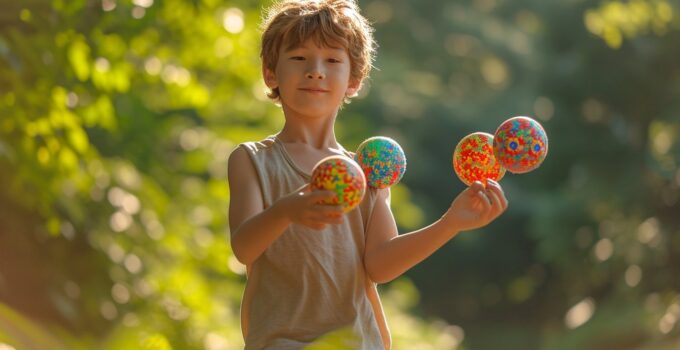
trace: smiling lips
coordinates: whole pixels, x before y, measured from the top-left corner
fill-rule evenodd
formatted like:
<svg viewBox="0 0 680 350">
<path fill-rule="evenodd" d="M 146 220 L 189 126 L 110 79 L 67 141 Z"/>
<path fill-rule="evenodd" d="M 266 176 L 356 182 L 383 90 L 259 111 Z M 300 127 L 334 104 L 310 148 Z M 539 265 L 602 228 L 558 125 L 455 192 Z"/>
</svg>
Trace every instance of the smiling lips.
<svg viewBox="0 0 680 350">
<path fill-rule="evenodd" d="M 314 87 L 310 87 L 308 88 L 302 88 L 298 89 L 300 90 L 311 93 L 325 93 L 330 91 L 320 88 Z"/>
</svg>

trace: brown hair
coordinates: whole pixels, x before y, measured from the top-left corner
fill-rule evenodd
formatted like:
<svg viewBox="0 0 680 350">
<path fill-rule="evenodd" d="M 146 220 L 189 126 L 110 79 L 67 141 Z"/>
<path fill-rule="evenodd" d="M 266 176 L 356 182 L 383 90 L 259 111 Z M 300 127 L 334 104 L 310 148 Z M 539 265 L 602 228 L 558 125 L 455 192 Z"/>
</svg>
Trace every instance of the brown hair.
<svg viewBox="0 0 680 350">
<path fill-rule="evenodd" d="M 294 48 L 311 38 L 321 46 L 342 47 L 347 49 L 351 65 L 350 78 L 360 81 L 367 77 L 371 69 L 375 50 L 375 45 L 372 34 L 373 30 L 369 23 L 360 13 L 355 0 L 281 0 L 274 3 L 270 8 L 263 22 L 262 46 L 260 55 L 264 67 L 274 71 L 281 47 L 288 49 Z M 268 97 L 277 102 L 280 98 L 278 88 L 274 88 L 268 93 Z"/>
</svg>

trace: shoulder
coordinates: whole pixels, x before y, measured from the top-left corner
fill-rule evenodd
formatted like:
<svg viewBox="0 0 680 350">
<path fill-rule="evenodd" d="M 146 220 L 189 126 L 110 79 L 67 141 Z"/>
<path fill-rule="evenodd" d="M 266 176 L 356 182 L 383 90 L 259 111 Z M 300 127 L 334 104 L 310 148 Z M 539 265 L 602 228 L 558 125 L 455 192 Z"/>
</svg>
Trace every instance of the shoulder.
<svg viewBox="0 0 680 350">
<path fill-rule="evenodd" d="M 240 144 L 235 148 L 234 152 L 239 151 L 237 150 L 242 150 L 249 154 L 256 154 L 260 152 L 265 151 L 272 149 L 275 145 L 275 141 L 273 137 L 269 137 L 262 140 L 258 141 L 245 142 Z"/>
<path fill-rule="evenodd" d="M 237 145 L 234 149 L 229 156 L 228 163 L 230 167 L 232 164 L 237 165 L 248 161 L 248 157 L 253 158 L 259 155 L 259 154 L 266 153 L 274 147 L 275 141 L 274 139 L 270 137 L 260 141 L 244 142 Z"/>
<path fill-rule="evenodd" d="M 258 181 L 259 177 L 259 173 L 251 154 L 252 150 L 250 147 L 245 144 L 241 144 L 233 150 L 229 157 L 227 167 L 227 180 L 229 184 L 232 198 L 240 198 L 245 193 L 256 193 L 260 191 L 260 186 Z"/>
<path fill-rule="evenodd" d="M 231 174 L 231 170 L 250 163 L 249 156 L 249 151 L 250 153 L 249 147 L 244 144 L 240 144 L 233 150 L 229 156 L 228 161 L 228 169 Z"/>
<path fill-rule="evenodd" d="M 241 186 L 254 176 L 256 171 L 248 153 L 247 148 L 240 146 L 233 150 L 229 157 L 227 167 L 227 173 L 228 181 L 232 187 L 237 187 Z"/>
<path fill-rule="evenodd" d="M 266 151 L 271 149 L 274 145 L 274 140 L 269 138 L 259 141 L 242 143 L 236 146 L 230 154 L 228 160 L 228 172 L 230 179 L 235 175 L 241 173 L 251 173 L 255 171 L 253 164 L 262 153 L 266 153 Z"/>
<path fill-rule="evenodd" d="M 241 144 L 240 145 L 249 149 L 260 150 L 270 149 L 273 148 L 276 142 L 275 138 L 272 136 L 271 136 L 259 141 L 250 142 L 246 142 Z"/>
</svg>

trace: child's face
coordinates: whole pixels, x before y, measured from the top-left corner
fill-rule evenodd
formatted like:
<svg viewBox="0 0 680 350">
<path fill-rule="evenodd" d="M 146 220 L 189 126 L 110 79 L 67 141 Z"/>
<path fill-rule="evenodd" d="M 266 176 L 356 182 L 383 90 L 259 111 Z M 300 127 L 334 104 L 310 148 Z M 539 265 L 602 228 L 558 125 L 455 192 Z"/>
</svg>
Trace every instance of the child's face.
<svg viewBox="0 0 680 350">
<path fill-rule="evenodd" d="M 360 82 L 350 78 L 350 71 L 351 65 L 347 50 L 343 48 L 319 47 L 314 40 L 310 39 L 298 46 L 289 50 L 281 49 L 275 71 L 265 68 L 263 73 L 265 82 L 270 89 L 278 87 L 282 105 L 289 111 L 301 116 L 318 118 L 335 114 L 346 96 L 353 96 L 360 86 Z"/>
</svg>

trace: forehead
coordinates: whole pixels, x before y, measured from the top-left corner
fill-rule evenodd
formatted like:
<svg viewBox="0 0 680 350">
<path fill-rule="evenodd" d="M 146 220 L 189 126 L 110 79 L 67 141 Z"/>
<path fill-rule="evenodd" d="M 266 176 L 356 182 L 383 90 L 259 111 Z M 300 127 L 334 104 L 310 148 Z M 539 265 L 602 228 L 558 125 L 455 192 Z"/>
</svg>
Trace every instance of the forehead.
<svg viewBox="0 0 680 350">
<path fill-rule="evenodd" d="M 320 28 L 298 27 L 300 28 L 292 28 L 284 35 L 281 47 L 284 51 L 287 51 L 298 48 L 318 48 L 343 50 L 347 50 L 347 39 L 329 30 L 324 30 Z"/>
<path fill-rule="evenodd" d="M 310 38 L 305 41 L 289 45 L 282 47 L 283 51 L 285 52 L 297 50 L 317 50 L 326 51 L 339 54 L 347 54 L 347 49 L 341 46 L 337 45 L 326 45 Z"/>
</svg>

